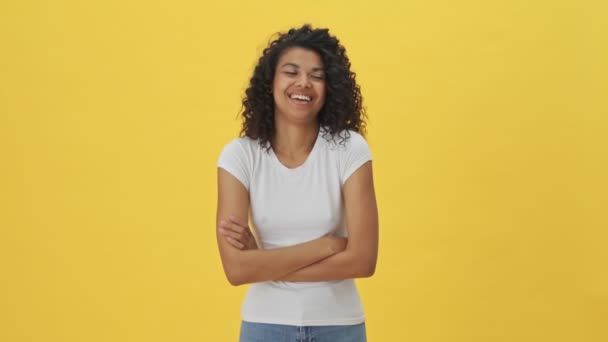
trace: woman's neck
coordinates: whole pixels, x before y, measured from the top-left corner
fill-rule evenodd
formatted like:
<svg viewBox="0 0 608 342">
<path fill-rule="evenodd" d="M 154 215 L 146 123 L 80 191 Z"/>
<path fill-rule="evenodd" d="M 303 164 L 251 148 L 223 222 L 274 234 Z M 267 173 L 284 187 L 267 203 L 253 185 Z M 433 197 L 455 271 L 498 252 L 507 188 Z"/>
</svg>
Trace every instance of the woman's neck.
<svg viewBox="0 0 608 342">
<path fill-rule="evenodd" d="M 312 150 L 316 141 L 320 127 L 316 121 L 309 125 L 305 126 L 301 125 L 285 124 L 276 123 L 274 136 L 271 143 L 274 151 L 283 155 L 291 157 L 310 153 Z"/>
</svg>

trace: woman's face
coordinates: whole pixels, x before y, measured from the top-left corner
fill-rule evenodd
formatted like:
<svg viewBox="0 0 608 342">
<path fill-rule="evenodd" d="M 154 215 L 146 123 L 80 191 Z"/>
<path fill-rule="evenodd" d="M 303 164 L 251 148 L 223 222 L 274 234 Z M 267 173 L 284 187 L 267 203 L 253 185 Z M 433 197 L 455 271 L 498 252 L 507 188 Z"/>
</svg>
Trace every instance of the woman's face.
<svg viewBox="0 0 608 342">
<path fill-rule="evenodd" d="M 275 105 L 275 116 L 279 115 L 291 121 L 298 122 L 308 122 L 316 120 L 317 115 L 323 106 L 326 92 L 324 66 L 320 56 L 315 52 L 311 50 L 298 47 L 292 47 L 284 51 L 282 56 L 278 59 L 273 82 L 273 94 Z"/>
</svg>

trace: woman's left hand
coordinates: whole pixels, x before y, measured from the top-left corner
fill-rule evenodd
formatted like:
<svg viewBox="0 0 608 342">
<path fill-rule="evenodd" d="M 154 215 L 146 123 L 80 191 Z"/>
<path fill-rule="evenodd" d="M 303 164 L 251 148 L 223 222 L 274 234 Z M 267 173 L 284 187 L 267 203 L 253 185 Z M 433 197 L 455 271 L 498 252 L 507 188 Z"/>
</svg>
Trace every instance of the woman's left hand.
<svg viewBox="0 0 608 342">
<path fill-rule="evenodd" d="M 237 218 L 231 215 L 228 221 L 224 220 L 220 220 L 220 225 L 218 229 L 220 234 L 224 236 L 231 245 L 242 250 L 254 249 L 258 249 L 257 243 L 248 225 Z"/>
</svg>

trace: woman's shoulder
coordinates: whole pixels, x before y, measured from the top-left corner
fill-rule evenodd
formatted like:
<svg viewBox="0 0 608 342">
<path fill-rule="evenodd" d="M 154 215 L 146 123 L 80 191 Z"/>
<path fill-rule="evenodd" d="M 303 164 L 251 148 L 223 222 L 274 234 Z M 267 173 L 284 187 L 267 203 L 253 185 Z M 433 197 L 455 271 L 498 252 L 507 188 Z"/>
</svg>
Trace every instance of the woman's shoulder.
<svg viewBox="0 0 608 342">
<path fill-rule="evenodd" d="M 261 152 L 262 148 L 260 144 L 258 139 L 254 139 L 247 136 L 237 136 L 228 141 L 223 147 L 222 153 L 227 153 L 240 155 L 244 157 L 251 157 Z"/>
<path fill-rule="evenodd" d="M 353 130 L 348 129 L 348 130 L 345 131 L 348 132 L 349 139 L 347 140 L 351 141 L 351 144 L 367 144 L 367 141 L 364 136 L 360 132 Z"/>
<path fill-rule="evenodd" d="M 331 148 L 341 151 L 346 151 L 368 145 L 367 141 L 363 135 L 357 131 L 349 129 L 345 129 L 337 133 L 335 133 L 332 137 L 329 133 L 325 134 L 327 140 Z"/>
</svg>

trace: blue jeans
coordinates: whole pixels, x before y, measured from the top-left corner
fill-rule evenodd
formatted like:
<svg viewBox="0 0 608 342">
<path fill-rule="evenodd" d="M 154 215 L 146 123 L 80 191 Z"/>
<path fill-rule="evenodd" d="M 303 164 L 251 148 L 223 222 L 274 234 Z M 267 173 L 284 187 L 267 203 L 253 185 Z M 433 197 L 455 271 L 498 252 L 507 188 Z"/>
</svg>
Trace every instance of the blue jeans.
<svg viewBox="0 0 608 342">
<path fill-rule="evenodd" d="M 366 331 L 364 322 L 359 324 L 353 325 L 312 326 L 299 326 L 275 324 L 261 323 L 242 321 L 241 325 L 239 342 L 366 342 Z"/>
</svg>

